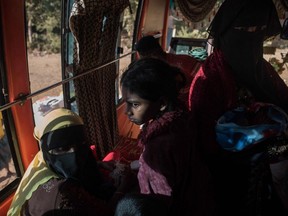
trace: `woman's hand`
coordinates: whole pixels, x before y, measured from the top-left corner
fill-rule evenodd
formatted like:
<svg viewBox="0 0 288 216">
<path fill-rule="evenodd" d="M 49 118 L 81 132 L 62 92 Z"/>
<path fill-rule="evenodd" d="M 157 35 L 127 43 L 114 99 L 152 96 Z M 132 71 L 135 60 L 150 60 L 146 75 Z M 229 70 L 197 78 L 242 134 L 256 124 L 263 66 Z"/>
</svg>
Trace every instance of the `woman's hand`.
<svg viewBox="0 0 288 216">
<path fill-rule="evenodd" d="M 98 162 L 98 167 L 109 171 L 113 171 L 114 170 L 116 166 L 115 167 L 116 162 L 113 160 L 109 161 L 98 161 L 97 164 Z"/>
</svg>

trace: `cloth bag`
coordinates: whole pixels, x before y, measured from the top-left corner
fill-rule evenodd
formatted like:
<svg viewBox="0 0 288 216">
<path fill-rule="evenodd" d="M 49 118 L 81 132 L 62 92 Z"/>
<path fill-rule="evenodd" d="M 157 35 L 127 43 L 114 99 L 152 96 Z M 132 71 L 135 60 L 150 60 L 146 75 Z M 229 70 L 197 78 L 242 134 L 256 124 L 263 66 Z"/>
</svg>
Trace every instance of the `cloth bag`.
<svg viewBox="0 0 288 216">
<path fill-rule="evenodd" d="M 216 125 L 216 133 L 217 141 L 221 147 L 225 150 L 233 152 L 239 152 L 254 147 L 264 142 L 272 157 L 275 156 L 279 156 L 287 153 L 288 147 L 288 115 L 280 108 L 272 104 L 264 103 L 254 103 L 248 107 L 239 107 L 233 110 L 228 111 L 219 118 Z"/>
</svg>

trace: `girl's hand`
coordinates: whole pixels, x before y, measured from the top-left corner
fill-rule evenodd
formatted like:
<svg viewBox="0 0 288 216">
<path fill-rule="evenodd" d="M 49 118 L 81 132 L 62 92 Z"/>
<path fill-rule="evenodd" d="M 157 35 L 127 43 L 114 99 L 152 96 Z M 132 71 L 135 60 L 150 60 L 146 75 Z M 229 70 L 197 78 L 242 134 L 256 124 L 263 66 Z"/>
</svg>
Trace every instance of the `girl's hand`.
<svg viewBox="0 0 288 216">
<path fill-rule="evenodd" d="M 136 173 L 129 168 L 131 167 L 126 167 L 124 171 L 121 173 L 120 182 L 119 187 L 118 185 L 118 190 L 123 192 L 126 193 L 134 190 L 137 185 L 138 187 L 138 184 L 137 173 Z"/>
</svg>

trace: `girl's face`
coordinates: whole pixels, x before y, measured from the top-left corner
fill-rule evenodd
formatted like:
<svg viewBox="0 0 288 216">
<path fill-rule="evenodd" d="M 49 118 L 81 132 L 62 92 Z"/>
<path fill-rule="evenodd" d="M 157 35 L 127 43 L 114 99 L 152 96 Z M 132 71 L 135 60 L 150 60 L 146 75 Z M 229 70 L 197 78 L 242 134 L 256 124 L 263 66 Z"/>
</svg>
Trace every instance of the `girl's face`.
<svg viewBox="0 0 288 216">
<path fill-rule="evenodd" d="M 128 117 L 130 121 L 138 125 L 140 125 L 149 122 L 150 120 L 155 118 L 160 111 L 161 107 L 162 107 L 160 101 L 154 102 L 144 99 L 140 97 L 136 94 L 131 93 L 130 91 L 125 88 L 122 88 L 122 97 L 126 104 L 126 112 L 125 112 Z"/>
</svg>

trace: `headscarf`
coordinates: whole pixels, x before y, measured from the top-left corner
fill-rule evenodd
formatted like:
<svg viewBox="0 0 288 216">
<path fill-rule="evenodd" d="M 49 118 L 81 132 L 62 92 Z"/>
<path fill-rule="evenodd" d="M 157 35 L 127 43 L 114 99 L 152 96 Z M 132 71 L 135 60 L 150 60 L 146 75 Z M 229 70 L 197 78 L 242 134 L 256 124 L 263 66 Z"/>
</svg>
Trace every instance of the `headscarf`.
<svg viewBox="0 0 288 216">
<path fill-rule="evenodd" d="M 59 176 L 63 178 L 71 178 L 78 179 L 80 170 L 84 168 L 85 162 L 89 149 L 89 148 L 85 146 L 85 139 L 83 127 L 83 122 L 81 118 L 76 114 L 69 110 L 62 108 L 53 111 L 47 114 L 40 125 L 35 128 L 34 133 L 35 138 L 39 140 L 42 149 L 43 157 L 49 168 Z"/>
<path fill-rule="evenodd" d="M 91 194 L 100 198 L 107 199 L 111 196 L 115 188 L 112 185 L 104 183 L 100 172 L 98 168 L 97 163 L 89 146 L 86 142 L 84 131 L 84 124 L 81 118 L 75 113 L 70 110 L 63 108 L 55 110 L 48 114 L 43 124 L 45 124 L 35 128 L 34 132 L 34 136 L 40 140 L 41 148 L 43 153 L 43 157 L 47 165 L 57 174 L 59 178 L 71 178 L 79 182 Z"/>
<path fill-rule="evenodd" d="M 266 71 L 268 62 L 263 59 L 263 42 L 268 38 L 275 36 L 280 33 L 281 27 L 275 6 L 272 0 L 226 0 L 219 9 L 208 30 L 210 34 L 210 38 L 213 38 L 213 44 L 215 47 L 223 52 L 225 59 L 231 67 L 235 78 L 239 88 L 248 88 L 252 93 L 256 100 L 266 102 L 274 103 L 279 105 L 279 100 L 276 96 L 275 87 Z"/>
<path fill-rule="evenodd" d="M 83 122 L 81 118 L 75 113 L 70 110 L 63 108 L 60 108 L 53 110 L 46 115 L 41 123 L 34 128 L 34 136 L 41 144 L 41 150 L 36 155 L 33 160 L 29 165 L 18 187 L 7 215 L 19 215 L 23 204 L 30 199 L 34 191 L 41 185 L 53 178 L 64 178 L 71 177 L 84 183 L 84 186 L 91 186 L 91 181 L 95 181 L 93 183 L 97 184 L 97 170 L 95 166 L 93 166 L 93 155 L 88 153 L 89 146 L 84 145 Z M 52 155 L 50 150 L 61 147 L 63 151 L 69 146 L 75 146 L 75 151 L 64 154 Z M 86 169 L 88 169 L 91 174 L 92 178 L 86 182 L 82 179 L 89 177 L 86 171 L 85 175 L 79 171 L 85 163 L 87 165 Z M 95 168 L 93 171 L 89 168 Z M 81 157 L 81 161 L 77 159 Z"/>
<path fill-rule="evenodd" d="M 35 156 L 31 163 L 29 165 L 23 176 L 21 181 L 16 191 L 12 201 L 11 205 L 7 214 L 7 216 L 16 216 L 20 215 L 20 213 L 22 206 L 25 202 L 25 201 L 30 199 L 32 195 L 33 192 L 41 185 L 45 183 L 54 177 L 57 177 L 57 175 L 49 169 L 44 160 L 41 151 L 39 151 Z"/>
<path fill-rule="evenodd" d="M 267 25 L 264 34 L 264 40 L 280 33 L 281 27 L 275 6 L 272 0 L 225 0 L 219 9 L 212 22 L 208 29 L 209 37 L 214 39 L 215 46 L 217 47 L 217 41 L 230 29 L 234 27 L 239 27 L 260 26 Z"/>
</svg>

